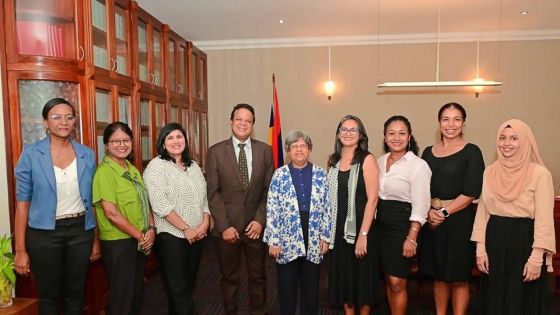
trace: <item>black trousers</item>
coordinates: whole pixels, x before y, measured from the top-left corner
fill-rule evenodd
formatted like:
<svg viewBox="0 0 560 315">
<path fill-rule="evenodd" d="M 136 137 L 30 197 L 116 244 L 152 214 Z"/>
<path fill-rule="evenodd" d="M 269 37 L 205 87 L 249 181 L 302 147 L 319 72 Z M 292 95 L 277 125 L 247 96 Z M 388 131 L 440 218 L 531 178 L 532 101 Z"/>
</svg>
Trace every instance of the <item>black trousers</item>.
<svg viewBox="0 0 560 315">
<path fill-rule="evenodd" d="M 141 307 L 143 288 L 143 280 L 145 260 L 145 255 L 137 249 L 138 243 L 136 239 L 132 238 L 117 240 L 101 240 L 101 246 L 102 260 L 105 267 L 109 285 L 109 298 L 108 315 L 135 315 L 140 313 Z"/>
<path fill-rule="evenodd" d="M 82 314 L 83 310 L 85 281 L 91 252 L 94 233 L 92 229 L 85 232 L 85 216 L 81 217 L 57 220 L 55 230 L 44 230 L 28 228 L 26 234 L 26 247 L 30 260 L 31 269 L 35 277 L 39 301 L 39 315 L 58 315 L 60 301 L 63 297 L 64 314 L 68 315 L 75 314 Z"/>
<path fill-rule="evenodd" d="M 280 310 L 282 315 L 292 315 L 296 314 L 296 309 L 298 294 L 298 281 L 299 283 L 303 302 L 300 308 L 303 314 L 314 315 L 318 314 L 318 295 L 320 275 L 320 265 L 312 263 L 304 257 L 300 257 L 286 264 L 277 264 L 277 280 L 279 299 Z"/>
<path fill-rule="evenodd" d="M 197 275 L 201 254 L 202 244 L 200 240 L 191 245 L 186 239 L 176 237 L 168 233 L 163 232 L 156 235 L 156 245 L 155 249 L 161 269 L 163 279 L 168 296 L 168 313 L 171 315 L 188 315 L 195 314 L 193 298 L 193 293 Z"/>
</svg>

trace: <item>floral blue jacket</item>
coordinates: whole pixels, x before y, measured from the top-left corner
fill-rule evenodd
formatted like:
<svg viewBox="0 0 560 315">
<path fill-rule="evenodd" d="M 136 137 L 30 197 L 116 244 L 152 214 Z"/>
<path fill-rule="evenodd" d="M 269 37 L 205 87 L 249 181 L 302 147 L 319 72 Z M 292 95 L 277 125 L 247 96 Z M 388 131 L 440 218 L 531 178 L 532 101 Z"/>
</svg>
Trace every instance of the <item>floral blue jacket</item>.
<svg viewBox="0 0 560 315">
<path fill-rule="evenodd" d="M 284 165 L 275 171 L 269 187 L 267 202 L 267 218 L 263 241 L 269 245 L 277 245 L 282 249 L 276 262 L 280 264 L 285 264 L 299 257 L 306 257 L 308 261 L 318 264 L 322 261 L 322 255 L 320 251 L 320 240 L 329 241 L 331 220 L 330 215 L 327 188 L 327 174 L 323 168 L 313 165 L 312 174 L 312 183 L 310 203 L 308 244 L 308 252 L 306 253 L 300 219 L 297 197 L 288 165 Z"/>
</svg>

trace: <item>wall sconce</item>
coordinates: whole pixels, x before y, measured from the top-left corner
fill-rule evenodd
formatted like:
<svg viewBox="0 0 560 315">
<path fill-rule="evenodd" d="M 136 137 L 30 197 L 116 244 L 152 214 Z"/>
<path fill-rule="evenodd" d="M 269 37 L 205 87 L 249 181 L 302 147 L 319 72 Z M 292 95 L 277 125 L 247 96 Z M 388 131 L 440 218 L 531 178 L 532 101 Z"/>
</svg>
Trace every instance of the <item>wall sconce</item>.
<svg viewBox="0 0 560 315">
<path fill-rule="evenodd" d="M 328 49 L 328 80 L 325 84 L 324 86 L 325 92 L 329 101 L 331 100 L 335 89 L 335 85 L 331 77 L 331 47 L 329 44 Z"/>
</svg>

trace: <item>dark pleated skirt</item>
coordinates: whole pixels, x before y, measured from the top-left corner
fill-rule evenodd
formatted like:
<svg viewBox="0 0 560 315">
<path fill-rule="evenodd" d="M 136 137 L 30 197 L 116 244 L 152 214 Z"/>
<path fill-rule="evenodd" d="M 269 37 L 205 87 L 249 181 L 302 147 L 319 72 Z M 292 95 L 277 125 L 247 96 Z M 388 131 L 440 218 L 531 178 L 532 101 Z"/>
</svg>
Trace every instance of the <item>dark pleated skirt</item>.
<svg viewBox="0 0 560 315">
<path fill-rule="evenodd" d="M 475 258 L 475 248 L 474 243 L 470 241 L 474 220 L 475 212 L 472 204 L 466 208 L 450 216 L 438 227 L 433 231 L 427 223 L 422 228 L 419 237 L 419 243 L 418 254 L 420 269 L 421 273 L 434 277 L 435 280 L 446 282 L 466 282 L 470 281 L 471 271 L 474 266 Z"/>
<path fill-rule="evenodd" d="M 513 315 L 550 314 L 549 309 L 550 292 L 547 283 L 549 275 L 543 262 L 540 279 L 530 282 L 523 282 L 523 270 L 532 250 L 534 227 L 534 220 L 527 218 L 515 218 L 496 216 L 491 216 L 488 223 L 486 233 L 486 246 L 489 262 L 489 275 L 482 274 L 480 282 L 481 306 L 480 314 L 505 315 Z"/>
<path fill-rule="evenodd" d="M 378 239 L 379 245 L 379 255 L 380 267 L 385 274 L 401 278 L 407 278 L 410 272 L 411 258 L 407 258 L 402 255 L 403 249 L 403 244 L 407 236 L 410 226 L 411 204 L 406 202 L 391 200 L 383 200 L 379 199 L 377 206 L 377 214 L 374 232 Z"/>
</svg>

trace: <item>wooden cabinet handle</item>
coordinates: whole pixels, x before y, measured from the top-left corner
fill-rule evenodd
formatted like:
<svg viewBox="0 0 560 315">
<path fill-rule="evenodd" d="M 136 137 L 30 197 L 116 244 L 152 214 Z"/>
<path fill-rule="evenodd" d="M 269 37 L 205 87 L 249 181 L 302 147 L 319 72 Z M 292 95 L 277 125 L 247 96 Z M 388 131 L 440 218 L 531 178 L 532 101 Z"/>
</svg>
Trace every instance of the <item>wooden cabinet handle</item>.
<svg viewBox="0 0 560 315">
<path fill-rule="evenodd" d="M 85 56 L 85 52 L 82 46 L 79 46 L 79 55 L 78 59 L 79 61 L 83 61 Z"/>
</svg>

